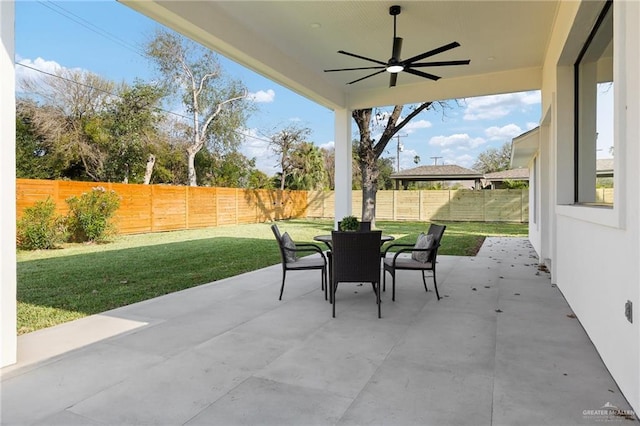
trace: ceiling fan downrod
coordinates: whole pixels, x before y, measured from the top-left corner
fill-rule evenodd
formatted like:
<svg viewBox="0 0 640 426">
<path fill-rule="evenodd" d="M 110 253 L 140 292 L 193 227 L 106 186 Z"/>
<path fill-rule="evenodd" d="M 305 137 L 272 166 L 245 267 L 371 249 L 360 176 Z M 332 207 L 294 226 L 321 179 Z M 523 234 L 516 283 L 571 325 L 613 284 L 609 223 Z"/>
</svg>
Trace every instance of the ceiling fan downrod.
<svg viewBox="0 0 640 426">
<path fill-rule="evenodd" d="M 397 36 L 396 31 L 397 27 L 396 16 L 400 14 L 401 10 L 401 6 L 395 5 L 390 7 L 389 14 L 393 16 L 394 24 L 393 36 L 392 57 L 387 61 L 386 71 L 393 74 L 396 74 L 404 70 L 404 66 L 400 62 L 400 57 L 403 39 L 398 37 Z"/>
</svg>

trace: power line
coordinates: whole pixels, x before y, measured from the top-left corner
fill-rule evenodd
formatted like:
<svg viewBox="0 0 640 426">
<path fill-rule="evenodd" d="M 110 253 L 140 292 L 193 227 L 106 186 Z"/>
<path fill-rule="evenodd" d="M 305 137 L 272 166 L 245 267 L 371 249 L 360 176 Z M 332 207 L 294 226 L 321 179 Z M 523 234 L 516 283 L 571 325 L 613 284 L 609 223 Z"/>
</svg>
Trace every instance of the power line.
<svg viewBox="0 0 640 426">
<path fill-rule="evenodd" d="M 104 93 L 110 96 L 122 99 L 122 96 L 90 85 L 79 82 L 48 72 L 39 69 L 22 63 L 16 63 L 14 64 L 46 75 L 52 77 L 60 79 L 76 85 L 81 86 Z M 156 111 L 168 114 L 187 120 L 191 120 L 194 118 L 158 107 L 149 107 Z M 271 142 L 270 140 L 236 130 L 232 130 L 232 132 L 245 137 L 269 143 Z"/>
<path fill-rule="evenodd" d="M 141 49 L 106 30 L 79 16 L 65 8 L 58 3 L 48 0 L 39 0 L 38 3 L 47 8 L 99 35 L 104 37 L 117 44 L 141 56 L 146 59 L 151 59 Z M 120 95 L 82 83 L 54 74 L 20 63 L 15 63 L 18 65 L 46 75 L 66 81 L 70 83 L 89 88 L 90 89 L 102 92 L 108 95 L 122 99 Z M 192 120 L 193 118 L 171 111 L 158 107 L 150 107 L 157 111 L 172 115 L 185 120 Z M 233 133 L 257 140 L 270 143 L 270 140 L 252 135 L 236 130 L 232 130 Z"/>
<path fill-rule="evenodd" d="M 58 75 L 45 71 L 39 69 L 25 64 L 19 63 L 14 64 L 46 75 L 63 80 L 70 83 L 104 93 L 113 97 L 123 99 L 120 95 L 110 92 L 106 90 L 76 81 L 67 78 L 62 76 Z M 158 107 L 152 107 L 154 110 L 177 116 L 178 117 L 191 120 L 191 117 L 185 116 L 175 112 L 166 110 Z"/>
<path fill-rule="evenodd" d="M 108 31 L 103 29 L 70 11 L 59 4 L 48 0 L 44 1 L 38 1 L 41 5 L 62 16 L 93 32 L 110 40 L 143 57 L 147 58 L 147 55 L 139 47 L 129 43 L 125 40 L 115 35 Z"/>
</svg>

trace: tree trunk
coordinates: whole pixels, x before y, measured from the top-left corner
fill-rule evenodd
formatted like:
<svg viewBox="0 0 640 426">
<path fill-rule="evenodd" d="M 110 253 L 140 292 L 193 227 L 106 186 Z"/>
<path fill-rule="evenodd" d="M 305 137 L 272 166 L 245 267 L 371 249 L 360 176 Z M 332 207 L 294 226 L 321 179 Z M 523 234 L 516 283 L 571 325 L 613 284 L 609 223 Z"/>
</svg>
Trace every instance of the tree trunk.
<svg viewBox="0 0 640 426">
<path fill-rule="evenodd" d="M 285 185 L 286 175 L 283 168 L 283 170 L 281 176 L 281 182 L 280 189 L 282 192 L 285 188 Z"/>
<path fill-rule="evenodd" d="M 393 112 L 388 116 L 386 125 L 382 134 L 379 138 L 377 144 L 371 137 L 371 132 L 372 108 L 356 110 L 352 111 L 352 117 L 357 123 L 360 134 L 360 140 L 358 148 L 358 161 L 362 175 L 362 221 L 371 221 L 372 226 L 375 226 L 375 210 L 377 186 L 380 172 L 375 161 L 383 154 L 386 146 L 394 135 L 398 133 L 409 121 L 422 111 L 427 109 L 431 106 L 432 102 L 425 102 L 413 110 L 402 122 L 398 123 L 400 117 L 403 109 L 403 105 L 398 105 L 394 106 Z"/>
<path fill-rule="evenodd" d="M 361 161 L 362 185 L 362 221 L 370 221 L 372 226 L 375 227 L 377 183 L 379 174 L 379 170 L 376 166 L 376 158 L 371 151 L 370 154 L 360 158 L 365 158 L 365 161 Z"/>
<path fill-rule="evenodd" d="M 152 176 L 152 174 L 156 159 L 155 155 L 151 154 L 149 154 L 148 160 L 147 160 L 145 173 L 144 178 L 144 184 L 147 185 L 149 184 Z"/>
<path fill-rule="evenodd" d="M 188 180 L 189 186 L 197 186 L 197 180 L 195 166 L 195 157 L 198 152 L 190 148 L 187 149 L 188 157 Z"/>
</svg>

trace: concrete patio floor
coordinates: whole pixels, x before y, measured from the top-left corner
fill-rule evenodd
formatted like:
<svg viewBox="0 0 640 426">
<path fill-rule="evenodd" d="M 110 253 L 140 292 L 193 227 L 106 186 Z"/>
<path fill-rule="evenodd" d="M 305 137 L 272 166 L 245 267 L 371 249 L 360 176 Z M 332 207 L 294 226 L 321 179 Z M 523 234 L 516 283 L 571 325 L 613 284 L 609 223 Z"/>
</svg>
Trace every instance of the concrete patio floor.
<svg viewBox="0 0 640 426">
<path fill-rule="evenodd" d="M 382 296 L 382 319 L 378 319 L 374 296 L 369 285 L 341 284 L 337 296 L 337 318 L 331 319 L 331 305 L 324 300 L 317 271 L 289 272 L 282 302 L 277 300 L 282 270 L 279 265 L 150 300 L 19 337 L 19 364 L 2 369 L 0 417 L 2 425 L 533 425 L 634 424 L 638 421 L 614 414 L 604 415 L 610 406 L 632 411 L 579 323 L 547 272 L 539 271 L 535 254 L 526 239 L 488 238 L 477 257 L 439 256 L 438 275 L 442 300 L 437 302 L 430 279 L 430 291 L 425 294 L 419 273 L 399 272 L 395 303 L 391 301 L 390 287 Z"/>
</svg>

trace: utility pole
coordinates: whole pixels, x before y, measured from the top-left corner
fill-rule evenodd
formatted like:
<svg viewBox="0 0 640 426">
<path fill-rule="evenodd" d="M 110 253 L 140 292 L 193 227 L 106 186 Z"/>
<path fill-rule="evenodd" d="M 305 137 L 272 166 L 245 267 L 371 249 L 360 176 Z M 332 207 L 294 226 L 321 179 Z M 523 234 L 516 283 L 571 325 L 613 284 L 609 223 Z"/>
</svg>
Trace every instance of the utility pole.
<svg viewBox="0 0 640 426">
<path fill-rule="evenodd" d="M 437 160 L 442 158 L 444 157 L 438 156 L 433 156 L 429 158 L 434 159 L 434 165 L 437 165 Z"/>
<path fill-rule="evenodd" d="M 409 136 L 406 134 L 400 135 L 400 134 L 396 134 L 395 136 L 397 139 L 397 154 L 396 159 L 397 157 L 397 172 L 401 171 L 400 170 L 400 151 L 401 153 L 403 149 L 403 145 L 400 143 L 400 139 L 401 137 L 405 137 Z"/>
</svg>

